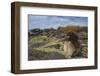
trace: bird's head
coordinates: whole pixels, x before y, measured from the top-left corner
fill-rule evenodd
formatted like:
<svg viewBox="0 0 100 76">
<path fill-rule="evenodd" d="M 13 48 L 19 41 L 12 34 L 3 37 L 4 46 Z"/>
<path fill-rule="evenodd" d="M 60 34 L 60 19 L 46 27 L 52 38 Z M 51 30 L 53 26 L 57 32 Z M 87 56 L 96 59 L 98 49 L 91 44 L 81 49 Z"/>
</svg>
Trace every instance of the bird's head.
<svg viewBox="0 0 100 76">
<path fill-rule="evenodd" d="M 71 40 L 69 41 L 78 40 L 78 37 L 76 33 L 74 32 L 68 32 L 66 36 L 66 40 Z"/>
</svg>

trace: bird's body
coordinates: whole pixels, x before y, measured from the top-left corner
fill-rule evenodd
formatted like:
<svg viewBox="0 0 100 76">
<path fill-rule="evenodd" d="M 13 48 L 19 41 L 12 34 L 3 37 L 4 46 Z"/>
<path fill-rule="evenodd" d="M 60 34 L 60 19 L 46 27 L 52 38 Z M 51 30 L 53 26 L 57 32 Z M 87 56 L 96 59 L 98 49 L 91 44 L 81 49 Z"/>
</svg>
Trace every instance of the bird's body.
<svg viewBox="0 0 100 76">
<path fill-rule="evenodd" d="M 71 42 L 72 41 L 65 41 L 64 44 L 64 53 L 66 58 L 71 58 L 71 57 L 75 51 L 75 47 L 74 46 Z"/>
<path fill-rule="evenodd" d="M 75 56 L 79 54 L 80 48 L 80 44 L 78 40 L 78 36 L 74 33 L 73 32 L 69 32 L 67 35 L 65 40 L 64 41 L 64 53 L 66 58 L 70 58 Z"/>
</svg>

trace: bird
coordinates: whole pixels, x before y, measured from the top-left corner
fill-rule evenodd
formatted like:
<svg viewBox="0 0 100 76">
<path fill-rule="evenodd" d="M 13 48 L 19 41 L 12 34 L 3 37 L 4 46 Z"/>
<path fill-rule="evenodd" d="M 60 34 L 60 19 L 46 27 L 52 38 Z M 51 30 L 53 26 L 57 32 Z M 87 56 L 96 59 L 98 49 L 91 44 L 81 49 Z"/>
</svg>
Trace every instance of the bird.
<svg viewBox="0 0 100 76">
<path fill-rule="evenodd" d="M 63 50 L 64 48 L 64 53 L 66 58 L 70 58 L 74 57 L 79 54 L 80 50 L 80 44 L 78 40 L 79 39 L 78 35 L 74 32 L 68 32 L 66 36 L 65 37 L 64 42 L 64 46 Z"/>
</svg>

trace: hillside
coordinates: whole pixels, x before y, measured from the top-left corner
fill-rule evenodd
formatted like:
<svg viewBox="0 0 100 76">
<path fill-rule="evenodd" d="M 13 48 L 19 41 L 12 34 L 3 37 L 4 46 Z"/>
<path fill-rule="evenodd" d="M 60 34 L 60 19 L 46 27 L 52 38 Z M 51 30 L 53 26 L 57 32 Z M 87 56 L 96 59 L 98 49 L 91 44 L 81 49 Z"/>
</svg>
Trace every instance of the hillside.
<svg viewBox="0 0 100 76">
<path fill-rule="evenodd" d="M 78 55 L 72 58 L 87 58 L 87 54 L 88 52 L 87 47 L 88 49 L 87 45 L 87 41 L 88 37 L 87 39 L 88 36 L 87 31 L 87 27 L 74 27 L 71 29 L 72 26 L 68 27 L 60 27 L 57 29 L 50 28 L 48 29 L 42 29 L 42 30 L 38 28 L 31 30 L 32 31 L 27 34 L 29 34 L 28 45 L 28 49 L 29 47 L 28 52 L 29 50 L 28 55 L 28 60 L 41 60 L 56 59 L 67 59 L 69 58 L 65 57 L 63 47 L 63 41 L 61 41 L 62 38 L 66 38 L 65 37 L 69 31 L 77 32 L 78 37 L 79 35 L 79 39 L 81 46 L 81 47 L 79 55 Z"/>
</svg>

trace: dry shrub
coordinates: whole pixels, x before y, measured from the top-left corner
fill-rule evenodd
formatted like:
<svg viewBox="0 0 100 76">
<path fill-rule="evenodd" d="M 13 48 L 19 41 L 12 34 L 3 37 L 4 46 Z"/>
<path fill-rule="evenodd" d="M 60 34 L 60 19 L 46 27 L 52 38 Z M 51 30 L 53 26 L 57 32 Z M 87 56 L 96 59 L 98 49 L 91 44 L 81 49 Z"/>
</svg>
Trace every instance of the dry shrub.
<svg viewBox="0 0 100 76">
<path fill-rule="evenodd" d="M 65 33 L 70 32 L 76 32 L 81 28 L 79 26 L 70 25 L 68 26 L 64 27 L 60 27 L 59 26 L 58 31 Z"/>
</svg>

